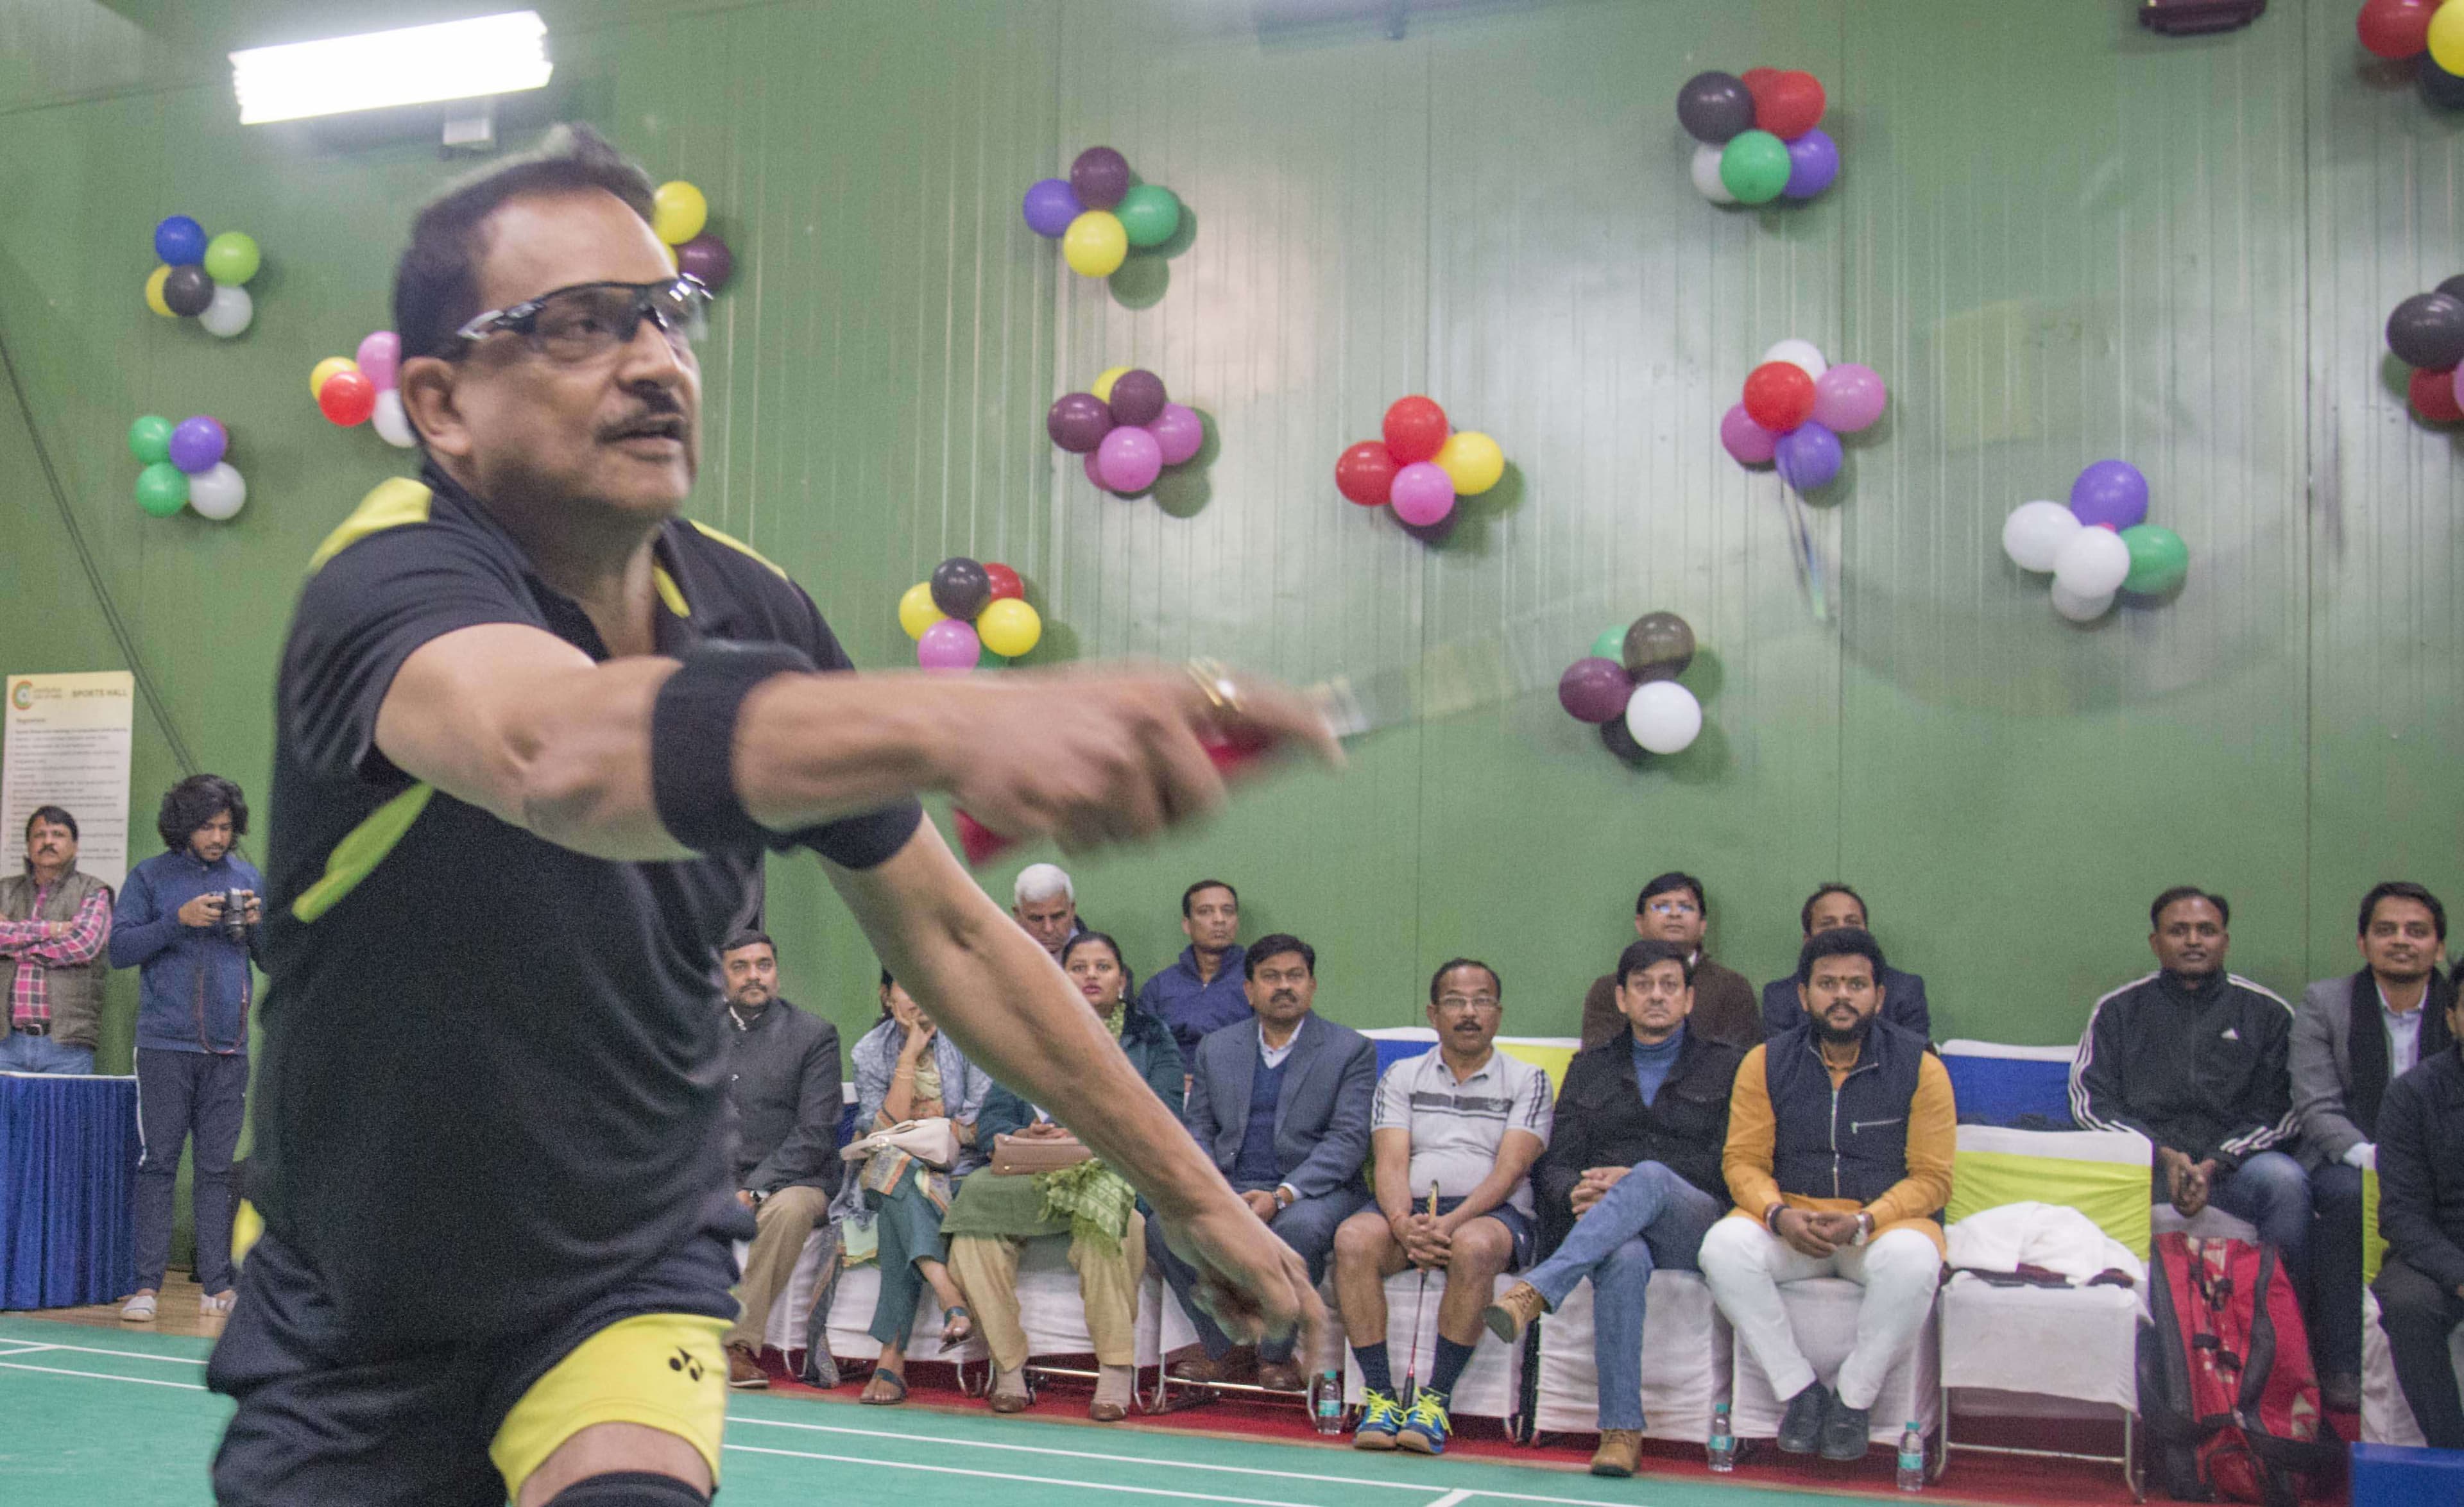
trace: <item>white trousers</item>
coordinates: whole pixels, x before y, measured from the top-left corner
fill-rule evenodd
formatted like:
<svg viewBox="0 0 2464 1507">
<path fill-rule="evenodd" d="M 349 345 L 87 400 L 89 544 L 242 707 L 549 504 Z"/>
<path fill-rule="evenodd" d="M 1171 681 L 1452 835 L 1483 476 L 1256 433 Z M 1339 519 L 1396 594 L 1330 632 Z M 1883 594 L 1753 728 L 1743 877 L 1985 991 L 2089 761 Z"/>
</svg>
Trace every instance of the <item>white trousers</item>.
<svg viewBox="0 0 2464 1507">
<path fill-rule="evenodd" d="M 1864 1287 L 1855 1344 L 1837 1374 L 1836 1389 L 1844 1407 L 1871 1408 L 1892 1365 L 1908 1349 L 1923 1325 L 1937 1286 L 1942 1257 L 1933 1242 L 1915 1229 L 1887 1232 L 1860 1248 L 1841 1248 L 1826 1257 L 1806 1256 L 1752 1220 L 1729 1216 L 1719 1221 L 1705 1236 L 1700 1254 L 1701 1271 L 1716 1300 L 1784 1403 L 1818 1379 L 1794 1340 L 1778 1284 L 1836 1276 Z"/>
</svg>

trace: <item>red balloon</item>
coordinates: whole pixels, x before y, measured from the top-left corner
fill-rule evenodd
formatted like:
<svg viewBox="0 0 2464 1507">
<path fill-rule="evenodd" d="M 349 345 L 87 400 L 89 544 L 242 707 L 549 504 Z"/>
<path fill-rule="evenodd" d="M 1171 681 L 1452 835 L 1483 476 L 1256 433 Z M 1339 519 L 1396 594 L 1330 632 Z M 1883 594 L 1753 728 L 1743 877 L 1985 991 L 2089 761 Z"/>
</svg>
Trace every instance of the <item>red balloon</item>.
<svg viewBox="0 0 2464 1507">
<path fill-rule="evenodd" d="M 376 389 L 370 379 L 360 371 L 342 371 L 328 377 L 316 395 L 319 407 L 327 419 L 338 426 L 352 426 L 367 421 L 373 413 L 377 397 Z"/>
<path fill-rule="evenodd" d="M 1773 86 L 1782 76 L 1782 70 L 1765 67 L 1747 70 L 1741 76 L 1754 101 L 1758 129 L 1766 107 L 1766 101 Z"/>
<path fill-rule="evenodd" d="M 1002 563 L 987 561 L 982 564 L 991 588 L 986 602 L 999 600 L 1023 600 L 1023 587 L 1022 579 L 1014 569 Z"/>
<path fill-rule="evenodd" d="M 1335 482 L 1344 498 L 1363 506 L 1378 506 L 1390 501 L 1392 485 L 1399 467 L 1388 445 L 1378 441 L 1363 441 L 1350 447 L 1340 455 L 1335 470 Z"/>
<path fill-rule="evenodd" d="M 1441 407 L 1429 398 L 1416 395 L 1397 400 L 1388 410 L 1383 421 L 1383 436 L 1397 465 L 1404 466 L 1433 459 L 1449 436 L 1449 424 Z"/>
<path fill-rule="evenodd" d="M 1753 369 L 1744 384 L 1743 404 L 1749 419 L 1773 434 L 1786 434 L 1805 423 L 1812 415 L 1816 394 L 1815 380 L 1800 367 L 1788 361 L 1769 361 Z"/>
<path fill-rule="evenodd" d="M 1755 91 L 1756 126 L 1785 141 L 1794 141 L 1810 132 L 1820 122 L 1828 103 L 1822 85 L 1812 74 L 1797 70 L 1778 74 L 1764 90 Z"/>
<path fill-rule="evenodd" d="M 2443 423 L 2464 420 L 2464 406 L 2459 406 L 2454 390 L 2453 370 L 2425 369 L 2412 370 L 2409 382 L 2409 397 L 2413 409 L 2426 421 Z"/>
<path fill-rule="evenodd" d="M 2402 59 L 2415 56 L 2427 50 L 2429 30 L 2436 9 L 2436 0 L 2367 0 L 2357 16 L 2357 31 L 2363 47 L 2382 58 Z"/>
</svg>

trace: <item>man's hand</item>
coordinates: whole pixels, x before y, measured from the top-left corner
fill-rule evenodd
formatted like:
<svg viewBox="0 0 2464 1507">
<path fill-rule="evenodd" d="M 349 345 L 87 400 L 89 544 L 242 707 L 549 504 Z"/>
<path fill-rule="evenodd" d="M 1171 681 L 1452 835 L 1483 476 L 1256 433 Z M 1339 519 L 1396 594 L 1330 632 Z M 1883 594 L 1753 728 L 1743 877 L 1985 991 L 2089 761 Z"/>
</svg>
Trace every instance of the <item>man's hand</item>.
<svg viewBox="0 0 2464 1507">
<path fill-rule="evenodd" d="M 263 907 L 262 899 L 254 891 L 244 891 L 245 902 L 244 918 L 245 924 L 252 926 L 261 924 L 263 917 Z"/>
<path fill-rule="evenodd" d="M 1834 1254 L 1838 1243 L 1825 1234 L 1816 1215 L 1793 1208 L 1785 1208 L 1774 1217 L 1773 1226 L 1780 1238 L 1792 1248 L 1808 1256 L 1826 1257 Z"/>
<path fill-rule="evenodd" d="M 1296 1355 L 1317 1356 L 1327 1316 L 1303 1260 L 1239 1202 L 1221 1199 L 1191 1218 L 1165 1221 L 1164 1233 L 1168 1248 L 1196 1270 L 1195 1293 L 1201 1306 L 1236 1344 L 1251 1344 L 1299 1332 Z"/>
<path fill-rule="evenodd" d="M 197 896 L 181 906 L 176 913 L 183 926 L 194 928 L 209 928 L 219 925 L 225 909 L 225 896 L 219 892 L 209 892 Z"/>
<path fill-rule="evenodd" d="M 1406 1215 L 1394 1229 L 1411 1265 L 1432 1268 L 1446 1265 L 1451 1256 L 1451 1233 L 1440 1219 L 1423 1212 L 1417 1212 Z"/>
<path fill-rule="evenodd" d="M 1810 1220 L 1815 1232 L 1835 1249 L 1852 1245 L 1862 1227 L 1857 1214 L 1833 1212 L 1816 1212 L 1810 1214 Z"/>
<path fill-rule="evenodd" d="M 1270 1222 L 1279 1211 L 1275 1197 L 1271 1192 L 1264 1190 L 1247 1190 L 1240 1195 L 1248 1208 L 1263 1221 Z"/>
<path fill-rule="evenodd" d="M 1071 1133 L 1064 1126 L 1051 1121 L 1041 1121 L 1026 1125 L 1015 1133 L 1019 1138 L 1034 1140 L 1048 1140 L 1067 1138 Z"/>
<path fill-rule="evenodd" d="M 2208 1204 L 2215 1164 L 2212 1159 L 2194 1163 L 2187 1154 L 2173 1148 L 2160 1147 L 2157 1151 L 2167 1173 L 2169 1201 L 2184 1219 L 2194 1217 Z"/>
<path fill-rule="evenodd" d="M 1588 1212 L 1606 1192 L 1633 1169 L 1626 1167 L 1598 1167 L 1585 1169 L 1570 1196 L 1573 1212 L 1578 1216 Z"/>
</svg>

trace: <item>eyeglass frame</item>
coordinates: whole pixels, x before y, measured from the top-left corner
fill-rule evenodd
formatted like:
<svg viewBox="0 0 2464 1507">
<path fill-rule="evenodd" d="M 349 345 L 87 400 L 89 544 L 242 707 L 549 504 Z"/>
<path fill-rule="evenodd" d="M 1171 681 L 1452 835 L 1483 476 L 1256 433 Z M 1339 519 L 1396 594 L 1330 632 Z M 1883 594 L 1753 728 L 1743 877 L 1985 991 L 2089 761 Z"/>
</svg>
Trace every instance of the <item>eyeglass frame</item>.
<svg viewBox="0 0 2464 1507">
<path fill-rule="evenodd" d="M 627 289 L 634 293 L 633 328 L 627 338 L 611 342 L 610 349 L 620 348 L 638 337 L 641 321 L 650 319 L 680 349 L 691 350 L 690 336 L 678 340 L 681 332 L 649 301 L 655 291 L 680 289 L 698 299 L 694 307 L 704 313 L 715 299 L 714 292 L 694 274 L 678 273 L 673 278 L 645 284 L 616 280 L 597 280 L 560 287 L 505 308 L 483 312 L 457 327 L 453 333 L 459 343 L 446 359 L 453 361 L 472 352 L 484 339 L 497 332 L 520 334 L 537 354 L 546 354 L 539 346 L 535 320 L 551 301 L 564 295 L 604 288 Z"/>
</svg>

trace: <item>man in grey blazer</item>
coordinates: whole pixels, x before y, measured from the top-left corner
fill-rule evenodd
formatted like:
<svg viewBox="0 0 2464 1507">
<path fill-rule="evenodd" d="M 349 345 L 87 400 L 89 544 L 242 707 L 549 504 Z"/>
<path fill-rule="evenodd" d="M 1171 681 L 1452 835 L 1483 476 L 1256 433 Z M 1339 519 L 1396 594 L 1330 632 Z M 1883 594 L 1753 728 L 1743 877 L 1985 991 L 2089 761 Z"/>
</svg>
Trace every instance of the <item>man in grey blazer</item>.
<svg viewBox="0 0 2464 1507">
<path fill-rule="evenodd" d="M 2311 983 L 2296 1015 L 2288 1054 L 2294 1106 L 2302 1127 L 2301 1157 L 2310 1173 L 2316 1219 L 2312 1234 L 2318 1310 L 2311 1318 L 2322 1396 L 2332 1408 L 2358 1406 L 2361 1368 L 2363 1168 L 2374 1166 L 2378 1114 L 2384 1090 L 2397 1076 L 2450 1046 L 2446 1012 L 2456 987 L 2439 972 L 2447 925 L 2443 906 L 2433 894 L 2417 884 L 2391 881 L 2371 888 L 2359 908 L 2358 946 L 2365 966 L 2351 975 Z"/>
<path fill-rule="evenodd" d="M 1338 1225 L 1370 1199 L 1364 1176 L 1376 1076 L 1376 1052 L 1368 1037 L 1313 1015 L 1315 950 L 1296 936 L 1273 933 L 1251 944 L 1243 959 L 1244 992 L 1256 1019 L 1225 1026 L 1202 1037 L 1192 1059 L 1184 1119 L 1194 1138 L 1270 1229 L 1307 1261 L 1312 1281 L 1321 1280 Z M 1200 1384 L 1241 1380 L 1248 1363 L 1194 1299 L 1195 1273 L 1170 1251 L 1149 1221 L 1149 1255 L 1199 1332 L 1202 1353 L 1186 1356 L 1172 1367 L 1175 1379 Z M 1288 1339 L 1261 1345 L 1256 1358 L 1259 1386 L 1294 1391 L 1306 1385 Z"/>
</svg>

